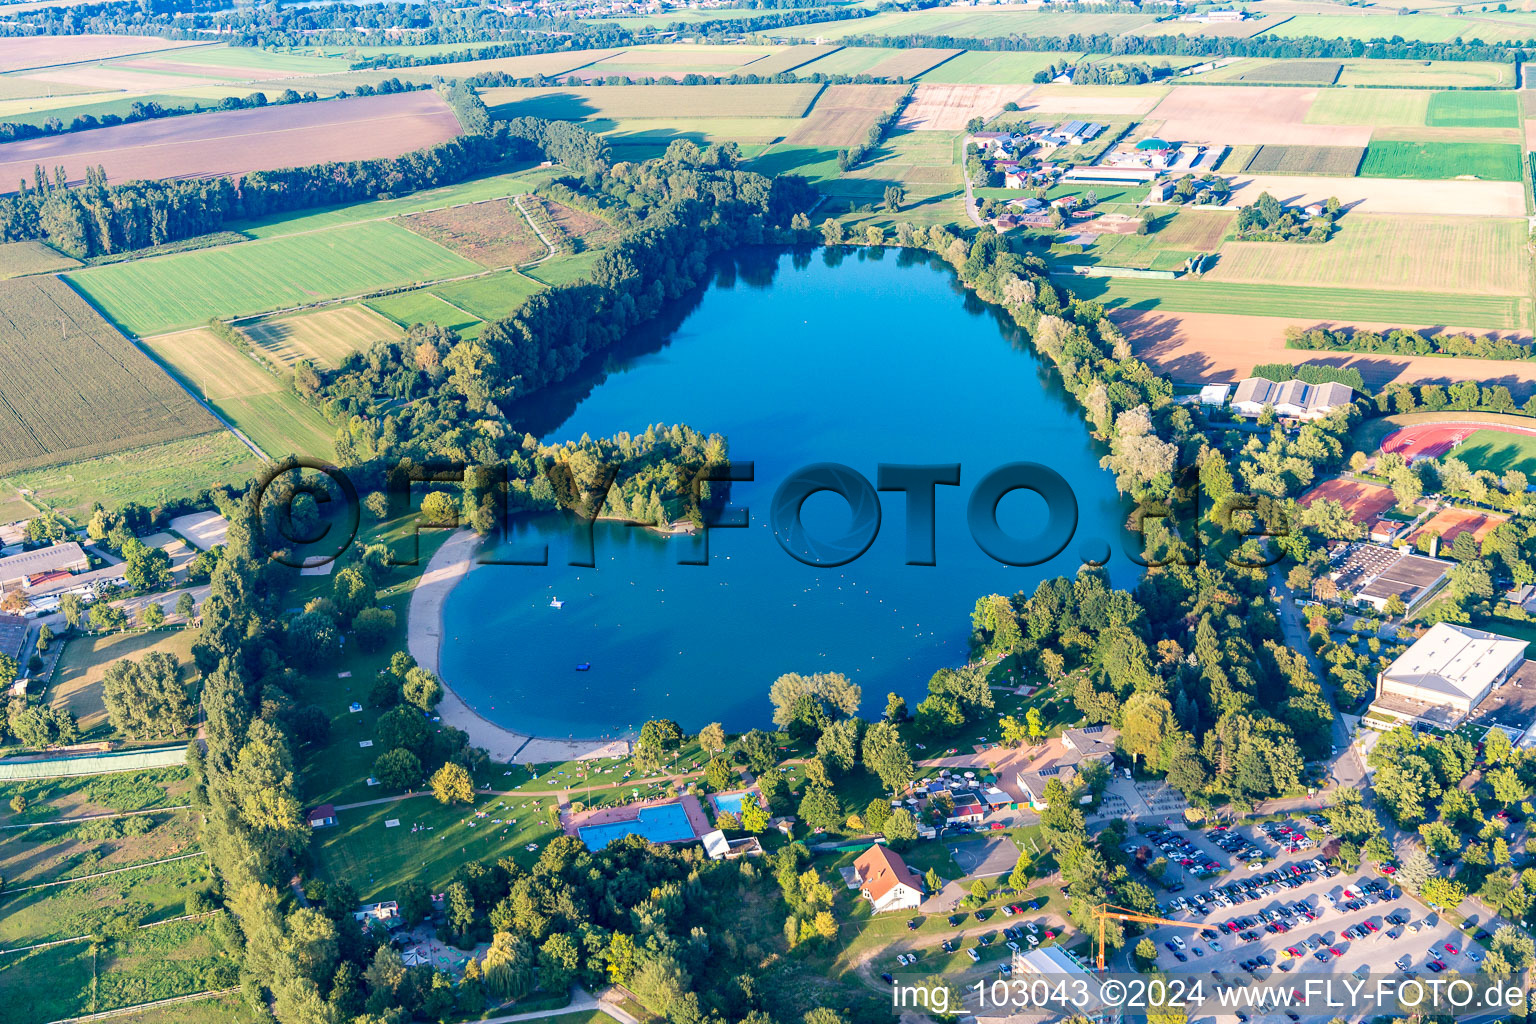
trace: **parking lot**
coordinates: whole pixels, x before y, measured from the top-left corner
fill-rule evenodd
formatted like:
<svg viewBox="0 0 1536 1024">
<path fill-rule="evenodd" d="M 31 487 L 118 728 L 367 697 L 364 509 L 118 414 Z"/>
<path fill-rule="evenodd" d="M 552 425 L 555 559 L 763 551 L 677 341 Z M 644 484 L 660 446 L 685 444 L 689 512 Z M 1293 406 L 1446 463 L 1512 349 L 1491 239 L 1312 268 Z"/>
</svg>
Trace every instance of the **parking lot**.
<svg viewBox="0 0 1536 1024">
<path fill-rule="evenodd" d="M 1346 974 L 1361 968 L 1373 976 L 1405 970 L 1426 978 L 1436 973 L 1431 960 L 1467 974 L 1475 971 L 1483 953 L 1476 943 L 1392 885 L 1391 880 L 1363 872 L 1329 873 L 1303 851 L 1292 853 L 1287 847 L 1259 871 L 1250 872 L 1241 866 L 1219 877 L 1189 884 L 1182 893 L 1164 898 L 1165 916 L 1190 923 L 1188 927 L 1159 926 L 1148 934 L 1158 947 L 1158 966 L 1170 973 L 1202 973 L 1232 984 L 1310 974 Z M 1200 851 L 1215 848 L 1215 838 L 1206 833 L 1177 833 Z M 1266 845 L 1254 829 L 1246 826 L 1229 837 L 1245 844 Z M 1232 861 L 1217 853 L 1215 860 Z M 1241 901 L 1230 895 L 1235 887 Z"/>
</svg>

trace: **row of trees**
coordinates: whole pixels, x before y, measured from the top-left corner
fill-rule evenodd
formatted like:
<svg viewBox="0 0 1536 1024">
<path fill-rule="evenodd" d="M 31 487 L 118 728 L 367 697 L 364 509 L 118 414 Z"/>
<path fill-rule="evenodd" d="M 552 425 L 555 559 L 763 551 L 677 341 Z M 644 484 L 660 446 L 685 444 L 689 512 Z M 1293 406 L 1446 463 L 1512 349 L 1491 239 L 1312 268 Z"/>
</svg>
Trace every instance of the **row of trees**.
<svg viewBox="0 0 1536 1024">
<path fill-rule="evenodd" d="M 1286 346 L 1292 349 L 1414 355 L 1444 355 L 1503 360 L 1532 359 L 1532 347 L 1518 339 L 1496 335 L 1475 336 L 1467 333 L 1424 334 L 1415 330 L 1399 328 L 1384 332 L 1362 329 L 1302 328 L 1293 326 L 1285 329 Z"/>
</svg>

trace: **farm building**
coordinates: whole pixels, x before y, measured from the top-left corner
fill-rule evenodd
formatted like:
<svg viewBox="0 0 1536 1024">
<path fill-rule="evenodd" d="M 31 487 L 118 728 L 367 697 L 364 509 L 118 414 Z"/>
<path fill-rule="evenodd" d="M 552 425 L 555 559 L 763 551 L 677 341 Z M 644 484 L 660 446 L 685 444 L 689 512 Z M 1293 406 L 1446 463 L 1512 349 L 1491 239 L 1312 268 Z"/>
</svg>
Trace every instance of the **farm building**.
<svg viewBox="0 0 1536 1024">
<path fill-rule="evenodd" d="M 1231 392 L 1231 386 L 1227 384 L 1210 384 L 1202 387 L 1199 393 L 1200 405 L 1220 407 L 1224 405 Z"/>
<path fill-rule="evenodd" d="M 1482 703 L 1494 689 L 1512 678 L 1525 663 L 1526 641 L 1442 621 L 1435 625 L 1377 677 L 1377 698 L 1371 709 L 1396 719 L 1441 725 L 1458 723 Z"/>
<path fill-rule="evenodd" d="M 66 542 L 10 556 L 0 560 L 0 594 L 28 587 L 34 579 L 41 581 L 55 573 L 75 573 L 90 570 L 89 560 L 81 546 L 75 542 Z"/>
<path fill-rule="evenodd" d="M 1371 605 L 1378 611 L 1383 611 L 1392 595 L 1401 598 L 1408 614 L 1439 588 L 1451 569 L 1451 562 L 1407 553 L 1397 549 L 1374 544 L 1351 544 L 1342 549 L 1330 569 L 1329 576 L 1339 591 L 1353 594 L 1355 600 Z"/>
<path fill-rule="evenodd" d="M 922 884 L 917 875 L 908 868 L 900 856 L 877 843 L 854 860 L 853 868 L 862 896 L 870 901 L 875 913 L 897 910 L 916 909 L 922 901 Z"/>
<path fill-rule="evenodd" d="M 1335 408 L 1350 403 L 1353 398 L 1353 389 L 1341 383 L 1310 384 L 1299 379 L 1277 382 L 1262 377 L 1249 377 L 1239 383 L 1231 406 L 1236 415 L 1255 417 L 1261 415 L 1266 407 L 1272 407 L 1277 415 L 1293 419 L 1314 419 L 1327 415 Z"/>
<path fill-rule="evenodd" d="M 1093 762 L 1110 764 L 1119 734 L 1117 729 L 1103 725 L 1094 725 L 1081 728 L 1066 729 L 1061 736 L 1048 741 L 1042 754 L 1017 773 L 1015 780 L 1026 800 L 1036 808 L 1045 807 L 1043 796 L 1046 785 L 1053 778 L 1058 778 L 1065 784 L 1069 784 L 1082 764 Z"/>
</svg>

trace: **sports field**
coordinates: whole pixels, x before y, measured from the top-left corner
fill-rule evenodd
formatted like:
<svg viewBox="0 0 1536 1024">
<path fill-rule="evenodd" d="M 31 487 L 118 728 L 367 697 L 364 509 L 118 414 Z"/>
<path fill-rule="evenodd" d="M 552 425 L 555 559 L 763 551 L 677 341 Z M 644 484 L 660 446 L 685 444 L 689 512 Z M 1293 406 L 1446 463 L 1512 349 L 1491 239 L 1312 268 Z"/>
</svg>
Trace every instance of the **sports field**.
<svg viewBox="0 0 1536 1024">
<path fill-rule="evenodd" d="M 1373 141 L 1368 147 L 1358 172 L 1360 176 L 1406 179 L 1441 179 L 1474 178 L 1479 180 L 1516 182 L 1521 180 L 1521 149 L 1517 145 L 1501 143 L 1484 143 Z"/>
<path fill-rule="evenodd" d="M 0 473 L 66 462 L 219 430 L 218 423 L 157 366 L 105 321 L 65 283 L 52 276 L 32 276 L 0 282 L 0 462 Z"/>
<path fill-rule="evenodd" d="M 1492 512 L 1458 508 L 1443 508 L 1409 536 L 1408 541 L 1415 543 L 1422 537 L 1439 536 L 1443 546 L 1450 543 L 1461 533 L 1471 533 L 1474 541 L 1480 544 L 1487 535 L 1498 526 L 1508 521 L 1508 517 Z M 1513 435 L 1500 434 L 1500 438 L 1509 438 Z"/>
<path fill-rule="evenodd" d="M 1392 289 L 1399 291 L 1524 296 L 1528 288 L 1529 262 L 1524 251 L 1526 224 L 1516 219 L 1385 216 L 1351 213 L 1340 220 L 1332 238 L 1324 245 L 1264 242 L 1231 242 L 1223 246 L 1216 266 L 1206 273 L 1207 280 L 1265 284 Z"/>
<path fill-rule="evenodd" d="M 143 336 L 198 325 L 214 318 L 252 315 L 394 286 L 478 273 L 481 267 L 397 225 L 385 222 L 363 222 L 329 230 L 86 269 L 66 276 L 106 314 L 128 331 Z"/>
<path fill-rule="evenodd" d="M 172 334 L 163 334 L 143 341 L 194 392 L 205 399 L 274 459 L 293 453 L 316 458 L 333 458 L 335 429 L 287 388 L 286 383 L 206 328 Z"/>
<path fill-rule="evenodd" d="M 1487 470 L 1500 475 L 1509 470 L 1518 470 L 1530 476 L 1536 476 L 1536 433 L 1519 433 L 1496 429 L 1480 429 L 1473 432 L 1451 451 L 1450 455 L 1464 462 L 1473 470 Z"/>
<path fill-rule="evenodd" d="M 619 87 L 487 88 L 480 93 L 495 118 L 526 116 L 571 120 L 588 118 L 691 117 L 803 117 L 823 87 L 812 83 L 694 86 L 643 85 Z"/>
<path fill-rule="evenodd" d="M 1304 508 L 1319 500 L 1331 500 L 1343 505 L 1361 525 L 1397 504 L 1390 488 L 1343 478 L 1334 478 L 1322 482 L 1301 496 L 1297 502 Z"/>
<path fill-rule="evenodd" d="M 1246 173 L 1257 174 L 1353 176 L 1364 154 L 1364 147 L 1322 146 L 1284 146 L 1262 145 L 1255 150 L 1242 169 Z"/>
<path fill-rule="evenodd" d="M 323 368 L 336 368 L 351 353 L 365 351 L 374 341 L 394 339 L 400 335 L 398 326 L 362 306 L 343 306 L 300 315 L 260 321 L 244 325 L 239 329 L 268 359 L 289 368 L 301 360 L 308 360 Z"/>
</svg>

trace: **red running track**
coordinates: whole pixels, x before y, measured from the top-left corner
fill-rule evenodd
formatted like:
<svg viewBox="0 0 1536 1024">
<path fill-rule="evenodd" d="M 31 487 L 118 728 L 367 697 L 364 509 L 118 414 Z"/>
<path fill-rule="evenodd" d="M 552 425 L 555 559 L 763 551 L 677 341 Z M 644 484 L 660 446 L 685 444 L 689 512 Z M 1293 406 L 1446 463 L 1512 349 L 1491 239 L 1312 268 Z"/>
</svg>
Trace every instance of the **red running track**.
<svg viewBox="0 0 1536 1024">
<path fill-rule="evenodd" d="M 1487 430 L 1517 434 L 1536 435 L 1536 428 L 1517 427 L 1495 422 L 1454 422 L 1444 421 L 1407 426 L 1395 431 L 1383 440 L 1381 447 L 1383 453 L 1398 452 L 1410 463 L 1419 459 L 1442 457 L 1476 431 Z"/>
</svg>

